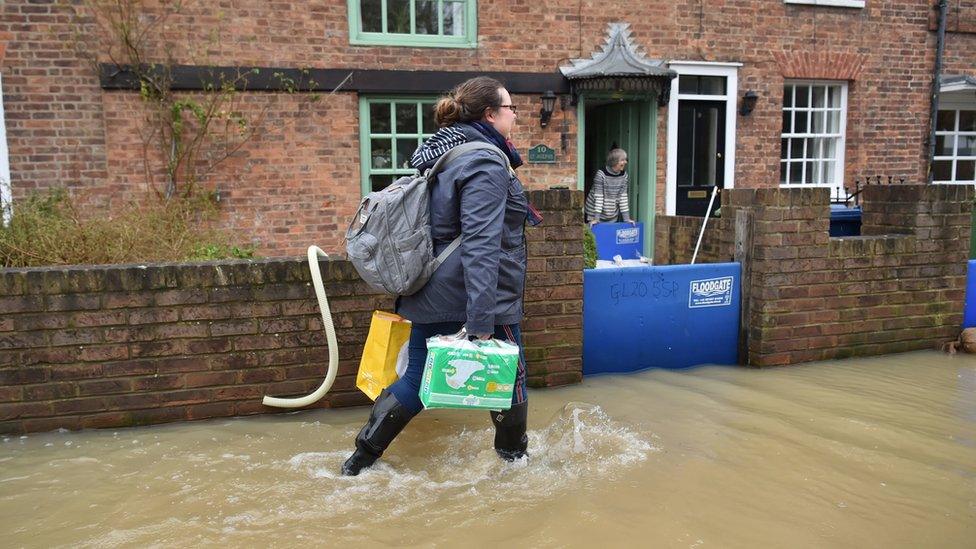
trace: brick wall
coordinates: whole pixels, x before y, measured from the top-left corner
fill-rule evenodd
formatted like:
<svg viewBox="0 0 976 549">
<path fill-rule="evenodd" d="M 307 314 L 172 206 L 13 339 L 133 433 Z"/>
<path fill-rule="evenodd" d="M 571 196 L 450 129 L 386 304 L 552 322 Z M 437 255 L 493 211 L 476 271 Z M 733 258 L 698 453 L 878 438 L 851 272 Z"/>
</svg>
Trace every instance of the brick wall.
<svg viewBox="0 0 976 549">
<path fill-rule="evenodd" d="M 870 186 L 864 191 L 862 237 L 829 238 L 828 190 L 824 189 L 738 189 L 727 194 L 728 203 L 723 203 L 722 214 L 732 221 L 739 209 L 752 212 L 751 279 L 744 282 L 749 285 L 748 363 L 757 367 L 931 348 L 956 336 L 961 325 L 970 234 L 970 214 L 973 188 L 960 186 L 895 186 Z"/>
<path fill-rule="evenodd" d="M 672 216 L 658 215 L 655 220 L 655 232 L 654 265 L 687 264 L 691 262 L 701 229 L 703 218 L 686 216 Z M 723 218 L 711 218 L 705 230 L 697 258 L 695 263 L 715 263 L 732 261 L 732 239 L 727 236 L 727 224 Z"/>
<path fill-rule="evenodd" d="M 264 2 L 233 2 L 216 15 L 208 2 L 188 3 L 186 12 L 171 19 L 157 38 L 157 61 L 167 52 L 179 63 L 251 66 L 552 72 L 568 58 L 587 57 L 602 44 L 607 22 L 629 21 L 636 40 L 652 58 L 742 62 L 739 97 L 748 88 L 760 93 L 755 112 L 739 119 L 736 139 L 737 187 L 778 186 L 782 84 L 786 76 L 847 78 L 850 84 L 845 176 L 848 183 L 866 173 L 902 176 L 912 183 L 924 176 L 930 86 L 935 42 L 929 27 L 932 0 L 871 0 L 863 10 L 794 5 L 768 0 L 712 0 L 581 2 L 569 0 L 529 3 L 506 0 L 481 0 L 478 4 L 478 48 L 461 49 L 349 46 L 346 3 L 338 1 Z M 2 66 L 14 201 L 34 190 L 67 184 L 96 215 L 113 198 L 128 197 L 144 192 L 132 119 L 133 93 L 101 91 L 90 67 L 72 48 L 74 31 L 90 36 L 96 30 L 89 20 L 73 21 L 62 3 L 31 0 L 12 0 L 0 4 L 0 42 L 7 47 Z M 338 249 L 339 230 L 359 191 L 358 116 L 355 93 L 340 93 L 303 114 L 293 99 L 280 99 L 269 122 L 269 131 L 213 178 L 229 198 L 222 222 L 244 240 L 256 243 L 260 254 L 296 254 L 311 240 L 330 250 Z M 523 150 L 540 142 L 557 149 L 557 165 L 526 165 L 521 171 L 528 187 L 576 186 L 576 116 L 557 107 L 552 125 L 539 129 L 537 95 L 515 96 L 521 115 L 514 142 Z M 953 32 L 947 40 L 947 72 L 970 72 L 976 63 L 973 33 Z M 660 110 L 658 208 L 663 211 L 667 110 Z M 957 21 L 972 9 L 971 0 L 950 1 Z M 264 93 L 246 101 L 255 107 L 273 99 Z M 567 149 L 560 147 L 565 132 Z"/>
<path fill-rule="evenodd" d="M 277 411 L 261 404 L 262 395 L 307 394 L 320 384 L 328 365 L 328 349 L 306 261 L 297 258 L 188 264 L 132 265 L 0 270 L 0 391 L 0 433 L 135 425 Z M 545 216 L 545 225 L 527 229 L 529 259 L 523 328 L 530 387 L 541 387 L 580 382 L 582 367 L 582 197 L 579 191 L 533 191 L 528 194 Z M 392 298 L 371 292 L 346 260 L 336 259 L 322 263 L 322 273 L 337 333 L 340 360 L 338 376 L 329 394 L 316 407 L 335 407 L 366 404 L 369 400 L 355 388 L 355 375 L 373 309 L 392 310 Z"/>
</svg>

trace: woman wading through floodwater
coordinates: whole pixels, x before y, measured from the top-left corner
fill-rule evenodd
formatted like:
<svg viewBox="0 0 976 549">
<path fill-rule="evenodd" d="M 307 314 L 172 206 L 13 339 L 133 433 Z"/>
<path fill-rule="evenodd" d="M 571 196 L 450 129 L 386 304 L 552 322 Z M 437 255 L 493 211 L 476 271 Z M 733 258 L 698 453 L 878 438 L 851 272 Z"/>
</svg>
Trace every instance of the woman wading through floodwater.
<svg viewBox="0 0 976 549">
<path fill-rule="evenodd" d="M 454 147 L 466 142 L 481 141 L 495 146 L 507 156 L 512 170 L 495 150 L 474 150 L 452 161 L 430 185 L 430 218 L 435 257 L 460 235 L 461 243 L 418 293 L 398 298 L 396 312 L 413 322 L 408 346 L 409 364 L 403 376 L 379 395 L 367 421 L 355 440 L 356 449 L 341 467 L 344 475 L 356 475 L 372 465 L 413 417 L 423 409 L 419 393 L 429 337 L 465 331 L 469 337 L 481 339 L 498 338 L 518 343 L 520 352 L 511 410 L 489 413 L 496 430 L 493 446 L 501 458 L 512 461 L 525 455 L 528 443 L 526 432 L 527 418 L 526 370 L 519 323 L 523 316 L 523 297 L 526 267 L 525 222 L 540 223 L 539 214 L 529 205 L 515 171 L 523 162 L 509 140 L 518 115 L 509 93 L 496 79 L 478 76 L 459 85 L 435 105 L 435 120 L 440 129 L 412 155 L 411 165 L 423 172 Z"/>
</svg>

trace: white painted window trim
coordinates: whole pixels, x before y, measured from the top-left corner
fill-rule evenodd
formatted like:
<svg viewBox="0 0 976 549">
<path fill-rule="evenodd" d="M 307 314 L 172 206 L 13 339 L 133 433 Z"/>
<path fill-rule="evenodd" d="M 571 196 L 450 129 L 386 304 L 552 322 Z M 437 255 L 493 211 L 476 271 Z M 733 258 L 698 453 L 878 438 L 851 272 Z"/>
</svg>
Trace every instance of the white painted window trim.
<svg viewBox="0 0 976 549">
<path fill-rule="evenodd" d="M 668 107 L 667 152 L 665 198 L 665 214 L 673 216 L 676 211 L 678 105 L 679 99 L 702 99 L 713 100 L 725 98 L 726 104 L 726 128 L 724 188 L 734 188 L 736 136 L 738 82 L 738 69 L 743 64 L 736 62 L 725 62 L 713 63 L 698 61 L 671 61 L 668 67 L 680 74 L 673 82 Z M 726 76 L 726 95 L 685 95 L 678 93 L 680 75 L 696 76 Z"/>
<path fill-rule="evenodd" d="M 865 0 L 784 0 L 784 4 L 799 4 L 834 7 L 861 8 L 865 8 Z"/>
<path fill-rule="evenodd" d="M 4 226 L 8 224 L 12 215 L 12 191 L 9 166 L 9 160 L 5 127 L 5 118 L 3 104 L 2 79 L 2 75 L 0 75 L 0 208 L 2 208 L 0 219 Z"/>
<path fill-rule="evenodd" d="M 953 130 L 940 130 L 936 132 L 936 136 L 949 136 L 954 137 L 952 155 L 937 155 L 933 157 L 933 161 L 952 161 L 951 180 L 933 180 L 933 184 L 956 185 L 971 185 L 976 184 L 976 180 L 957 180 L 957 165 L 959 160 L 968 161 L 976 161 L 976 155 L 959 156 L 959 136 L 964 136 L 969 137 L 976 136 L 976 132 L 962 131 L 959 130 L 959 110 L 976 111 L 976 104 L 969 105 L 955 105 L 944 108 L 940 107 L 939 112 L 947 111 L 955 113 Z"/>
<path fill-rule="evenodd" d="M 843 189 L 844 181 L 846 145 L 846 128 L 848 105 L 848 82 L 835 80 L 814 80 L 788 79 L 784 81 L 784 85 L 801 86 L 841 86 L 841 99 L 838 142 L 837 140 L 837 154 L 834 167 L 834 183 L 823 183 L 819 184 L 807 183 L 796 184 L 784 183 L 779 184 L 779 188 L 790 188 L 794 187 L 805 188 L 820 188 Z M 780 135 L 782 140 L 782 127 L 781 123 Z M 781 103 L 781 111 L 785 108 Z M 777 170 L 777 180 L 779 175 Z"/>
</svg>

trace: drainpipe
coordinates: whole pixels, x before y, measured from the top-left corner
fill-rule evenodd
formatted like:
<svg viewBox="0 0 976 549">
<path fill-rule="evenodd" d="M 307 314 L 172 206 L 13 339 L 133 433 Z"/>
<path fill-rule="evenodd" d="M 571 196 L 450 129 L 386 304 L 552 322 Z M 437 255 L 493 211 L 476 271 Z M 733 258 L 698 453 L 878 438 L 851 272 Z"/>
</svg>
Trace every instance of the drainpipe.
<svg viewBox="0 0 976 549">
<path fill-rule="evenodd" d="M 931 185 L 934 176 L 933 168 L 936 145 L 936 132 L 938 111 L 942 78 L 941 74 L 945 45 L 945 37 L 947 18 L 947 0 L 938 0 L 939 14 L 938 18 L 937 51 L 935 64 L 931 104 L 929 146 L 927 181 Z"/>
<path fill-rule="evenodd" d="M 6 138 L 3 103 L 2 92 L 2 77 L 0 77 L 0 226 L 6 227 L 10 222 L 12 215 L 12 192 L 9 165 L 9 159 Z M 2 47 L 0 47 L 0 58 L 2 58 Z"/>
</svg>

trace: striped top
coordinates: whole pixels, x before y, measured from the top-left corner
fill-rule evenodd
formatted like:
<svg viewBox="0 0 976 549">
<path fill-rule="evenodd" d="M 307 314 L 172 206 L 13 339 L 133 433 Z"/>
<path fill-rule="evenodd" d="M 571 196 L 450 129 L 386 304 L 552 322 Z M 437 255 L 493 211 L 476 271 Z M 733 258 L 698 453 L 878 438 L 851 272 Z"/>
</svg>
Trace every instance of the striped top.
<svg viewBox="0 0 976 549">
<path fill-rule="evenodd" d="M 628 188 L 629 182 L 627 172 L 614 173 L 607 168 L 597 171 L 593 179 L 593 184 L 589 194 L 586 198 L 584 211 L 587 221 L 614 222 L 618 220 L 618 215 L 622 215 L 623 221 L 627 222 L 631 221 L 629 210 Z"/>
</svg>

